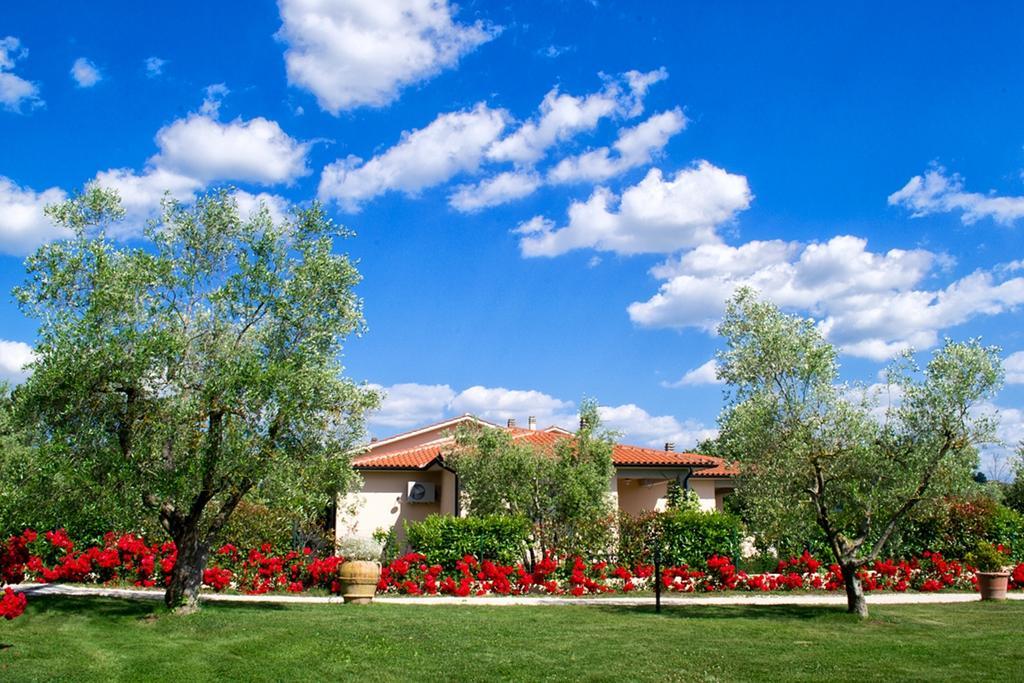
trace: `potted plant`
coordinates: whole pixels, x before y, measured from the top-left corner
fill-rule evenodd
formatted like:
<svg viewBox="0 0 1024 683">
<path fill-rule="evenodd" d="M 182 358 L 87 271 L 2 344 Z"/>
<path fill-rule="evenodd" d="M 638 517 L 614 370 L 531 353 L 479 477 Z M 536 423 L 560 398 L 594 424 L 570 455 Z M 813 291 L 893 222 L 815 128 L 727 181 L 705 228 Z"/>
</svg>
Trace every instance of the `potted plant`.
<svg viewBox="0 0 1024 683">
<path fill-rule="evenodd" d="M 339 577 L 344 603 L 363 604 L 371 602 L 375 594 L 381 571 L 380 559 L 383 546 L 377 541 L 367 538 L 349 538 L 338 543 L 337 551 L 344 559 L 339 571 Z"/>
<path fill-rule="evenodd" d="M 967 562 L 975 567 L 978 579 L 978 585 L 982 600 L 1006 600 L 1009 572 L 1004 570 L 1006 556 L 991 543 L 983 541 L 977 545 L 975 550 L 969 553 L 966 558 Z"/>
</svg>

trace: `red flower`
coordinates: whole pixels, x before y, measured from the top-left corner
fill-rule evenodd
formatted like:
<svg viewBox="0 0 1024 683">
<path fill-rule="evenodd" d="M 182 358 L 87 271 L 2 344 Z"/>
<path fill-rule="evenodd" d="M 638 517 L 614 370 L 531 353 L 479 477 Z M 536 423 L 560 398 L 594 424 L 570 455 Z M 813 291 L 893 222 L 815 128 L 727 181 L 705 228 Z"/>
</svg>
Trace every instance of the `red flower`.
<svg viewBox="0 0 1024 683">
<path fill-rule="evenodd" d="M 26 597 L 22 594 L 14 591 L 9 587 L 5 587 L 3 596 L 0 599 L 0 616 L 7 620 L 11 620 L 21 615 L 24 611 L 26 607 Z"/>
</svg>

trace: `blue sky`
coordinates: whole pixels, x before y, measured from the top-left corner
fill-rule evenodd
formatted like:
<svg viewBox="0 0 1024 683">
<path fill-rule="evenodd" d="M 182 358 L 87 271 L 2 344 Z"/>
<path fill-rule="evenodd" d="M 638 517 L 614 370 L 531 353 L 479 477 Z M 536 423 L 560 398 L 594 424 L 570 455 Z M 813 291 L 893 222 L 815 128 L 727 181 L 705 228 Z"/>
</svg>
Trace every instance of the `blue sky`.
<svg viewBox="0 0 1024 683">
<path fill-rule="evenodd" d="M 607 421 L 636 443 L 689 445 L 712 432 L 722 401 L 708 364 L 718 344 L 712 331 L 724 299 L 738 284 L 752 284 L 787 309 L 816 317 L 840 349 L 845 379 L 874 382 L 887 357 L 910 345 L 926 352 L 943 338 L 979 336 L 1005 350 L 1009 383 L 995 403 L 1007 442 L 1024 437 L 1024 337 L 1020 326 L 1024 291 L 1024 54 L 1019 35 L 1024 9 L 1013 3 L 974 8 L 959 2 L 822 7 L 818 4 L 565 2 L 527 3 L 284 0 L 275 3 L 23 3 L 3 9 L 0 38 L 0 291 L 20 283 L 24 254 L 59 233 L 42 217 L 41 206 L 96 180 L 121 190 L 136 226 L 150 215 L 164 189 L 184 198 L 222 184 L 239 187 L 242 210 L 260 198 L 274 207 L 321 198 L 358 236 L 339 247 L 360 258 L 369 333 L 347 346 L 349 374 L 389 389 L 389 398 L 371 426 L 380 435 L 456 413 L 570 423 L 581 396 L 599 398 Z M 35 330 L 6 295 L 0 305 L 0 373 L 17 381 Z"/>
</svg>

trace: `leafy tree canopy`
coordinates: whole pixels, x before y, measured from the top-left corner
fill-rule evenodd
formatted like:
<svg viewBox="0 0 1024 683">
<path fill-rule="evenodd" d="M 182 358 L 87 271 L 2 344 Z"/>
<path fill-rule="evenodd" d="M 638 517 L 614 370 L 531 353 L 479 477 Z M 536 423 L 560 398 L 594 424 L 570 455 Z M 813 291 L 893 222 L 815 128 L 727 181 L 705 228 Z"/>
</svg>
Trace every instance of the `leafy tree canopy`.
<svg viewBox="0 0 1024 683">
<path fill-rule="evenodd" d="M 354 479 L 347 455 L 362 436 L 364 411 L 376 404 L 375 394 L 343 377 L 340 355 L 344 338 L 363 329 L 361 302 L 353 291 L 360 277 L 352 261 L 331 251 L 335 240 L 348 234 L 328 220 L 319 206 L 294 210 L 291 219 L 276 224 L 265 207 L 244 219 L 228 191 L 214 192 L 187 206 L 166 198 L 161 218 L 146 227 L 147 248 L 119 246 L 106 237 L 117 233 L 124 213 L 115 192 L 94 188 L 47 211 L 56 222 L 73 230 L 75 237 L 43 246 L 26 260 L 27 282 L 15 292 L 23 311 L 40 322 L 32 376 L 15 394 L 19 420 L 32 427 L 40 458 L 82 485 L 82 496 L 98 489 L 131 498 L 150 511 L 178 545 L 178 567 L 167 597 L 169 604 L 193 606 L 209 544 L 244 498 L 254 492 L 298 510 L 323 506 Z"/>
<path fill-rule="evenodd" d="M 602 429 L 595 401 L 583 401 L 580 428 L 573 438 L 559 439 L 552 452 L 542 452 L 502 429 L 461 428 L 456 435 L 456 447 L 449 460 L 459 476 L 462 495 L 470 515 L 512 514 L 524 516 L 533 523 L 536 543 L 542 551 L 579 552 L 586 554 L 606 550 L 610 541 L 608 520 L 613 513 L 608 486 L 614 472 L 611 456 L 615 435 Z"/>
<path fill-rule="evenodd" d="M 727 345 L 719 355 L 719 376 L 728 384 L 729 402 L 720 419 L 719 452 L 740 465 L 739 489 L 746 502 L 742 510 L 757 531 L 772 539 L 816 536 L 823 539 L 846 577 L 851 611 L 867 614 L 856 569 L 877 558 L 910 510 L 919 504 L 970 485 L 977 462 L 976 445 L 994 439 L 994 419 L 974 414 L 972 407 L 996 393 L 1003 377 L 998 349 L 972 341 L 964 343 L 945 342 L 924 368 L 918 368 L 908 353 L 890 367 L 884 392 L 893 400 L 881 407 L 870 391 L 855 391 L 837 384 L 838 366 L 835 347 L 825 341 L 814 321 L 783 314 L 772 304 L 758 300 L 754 292 L 746 288 L 733 296 L 719 330 Z"/>
</svg>

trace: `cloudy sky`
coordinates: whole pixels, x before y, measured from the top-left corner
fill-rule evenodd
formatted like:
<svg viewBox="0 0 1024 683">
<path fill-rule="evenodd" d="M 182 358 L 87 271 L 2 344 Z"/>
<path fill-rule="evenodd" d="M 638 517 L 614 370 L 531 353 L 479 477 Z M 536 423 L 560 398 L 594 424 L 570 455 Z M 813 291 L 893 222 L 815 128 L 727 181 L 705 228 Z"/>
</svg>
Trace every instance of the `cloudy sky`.
<svg viewBox="0 0 1024 683">
<path fill-rule="evenodd" d="M 1006 351 L 1009 384 L 990 409 L 1001 409 L 1006 440 L 1024 438 L 1024 46 L 1018 38 L 1024 10 L 1014 3 L 975 9 L 958 2 L 825 8 L 813 3 L 760 8 L 748 3 L 643 3 L 571 0 L 543 4 L 393 0 L 282 0 L 276 3 L 62 3 L 43 1 L 5 8 L 0 39 L 0 292 L 22 281 L 24 255 L 60 234 L 41 209 L 94 181 L 119 189 L 132 221 L 118 237 L 130 244 L 166 190 L 183 200 L 214 186 L 235 185 L 243 211 L 263 200 L 274 210 L 318 199 L 359 235 L 339 247 L 360 258 L 369 332 L 346 349 L 350 375 L 385 388 L 389 398 L 371 426 L 378 436 L 457 413 L 571 424 L 582 396 L 598 398 L 607 421 L 636 443 L 690 445 L 713 432 L 722 397 L 714 378 L 715 327 L 725 300 L 738 285 L 749 284 L 790 311 L 813 316 L 841 351 L 845 379 L 872 383 L 891 355 L 910 347 L 926 352 L 946 337 L 980 336 Z M 17 382 L 30 355 L 35 329 L 5 293 L 0 305 L 0 376 Z"/>
</svg>

